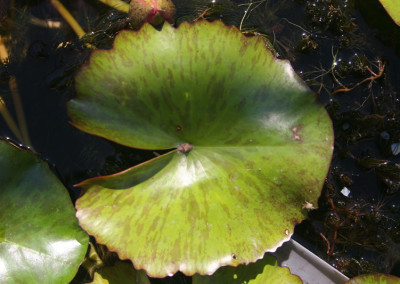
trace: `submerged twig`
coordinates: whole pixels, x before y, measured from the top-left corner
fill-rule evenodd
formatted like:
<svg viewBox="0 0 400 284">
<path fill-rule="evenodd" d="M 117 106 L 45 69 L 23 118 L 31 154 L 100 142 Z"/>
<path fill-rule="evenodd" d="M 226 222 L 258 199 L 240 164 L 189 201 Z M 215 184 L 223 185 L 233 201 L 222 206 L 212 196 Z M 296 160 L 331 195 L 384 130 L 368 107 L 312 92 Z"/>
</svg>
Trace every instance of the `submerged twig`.
<svg viewBox="0 0 400 284">
<path fill-rule="evenodd" d="M 0 114 L 4 119 L 7 125 L 19 141 L 28 146 L 32 146 L 29 137 L 22 105 L 15 76 L 11 76 L 9 80 L 9 87 L 12 94 L 13 99 L 17 116 L 18 126 L 17 124 L 11 115 L 3 99 L 0 96 Z M 0 36 L 0 62 L 4 62 L 8 60 L 9 55 L 7 49 L 3 43 Z"/>
<path fill-rule="evenodd" d="M 23 140 L 22 135 L 16 123 L 9 112 L 5 104 L 4 100 L 0 97 L 0 113 L 4 119 L 7 125 L 18 140 L 22 142 Z"/>
<path fill-rule="evenodd" d="M 37 18 L 33 16 L 29 19 L 29 21 L 30 23 L 37 26 L 47 28 L 60 28 L 62 24 L 60 21 L 44 20 Z"/>
<path fill-rule="evenodd" d="M 17 82 L 15 76 L 11 76 L 10 80 L 9 81 L 9 85 L 12 95 L 15 107 L 19 129 L 22 136 L 22 140 L 21 141 L 26 145 L 31 146 L 31 144 L 29 136 L 24 113 L 21 99 L 19 94 Z"/>
<path fill-rule="evenodd" d="M 0 113 L 1 115 L 12 132 L 17 138 L 18 140 L 23 141 L 21 133 L 16 123 L 12 117 L 5 104 L 4 100 L 0 96 Z M 0 36 L 0 62 L 4 62 L 9 59 L 8 58 L 8 52 L 3 42 L 2 43 L 2 39 Z"/>
</svg>

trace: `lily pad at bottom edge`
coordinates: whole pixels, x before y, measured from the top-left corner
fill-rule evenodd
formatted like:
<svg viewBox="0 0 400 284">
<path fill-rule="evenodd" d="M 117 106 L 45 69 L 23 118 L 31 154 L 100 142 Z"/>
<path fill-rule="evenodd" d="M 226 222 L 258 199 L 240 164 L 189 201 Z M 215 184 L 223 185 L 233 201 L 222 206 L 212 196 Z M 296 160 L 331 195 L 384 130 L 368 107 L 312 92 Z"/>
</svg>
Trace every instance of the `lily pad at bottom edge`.
<svg viewBox="0 0 400 284">
<path fill-rule="evenodd" d="M 79 227 L 74 208 L 67 190 L 51 171 L 48 165 L 28 150 L 23 150 L 0 139 L 0 276 L 0 283 L 27 283 L 31 284 L 38 283 L 68 283 L 75 275 L 85 255 L 88 244 L 88 235 Z"/>
<path fill-rule="evenodd" d="M 377 284 L 375 283 L 384 284 L 399 284 L 400 282 L 400 278 L 395 276 L 381 273 L 372 273 L 368 274 L 364 274 L 351 278 L 348 282 L 347 280 L 346 284 Z"/>
<path fill-rule="evenodd" d="M 301 284 L 302 280 L 296 275 L 291 274 L 289 268 L 278 266 L 275 257 L 269 254 L 265 254 L 264 258 L 254 263 L 251 263 L 247 265 L 240 265 L 237 267 L 230 267 L 228 266 L 219 268 L 212 276 L 203 276 L 197 274 L 193 276 L 192 284 L 210 284 L 219 283 L 242 284 L 260 284 L 271 283 L 278 284 L 282 283 Z"/>
</svg>

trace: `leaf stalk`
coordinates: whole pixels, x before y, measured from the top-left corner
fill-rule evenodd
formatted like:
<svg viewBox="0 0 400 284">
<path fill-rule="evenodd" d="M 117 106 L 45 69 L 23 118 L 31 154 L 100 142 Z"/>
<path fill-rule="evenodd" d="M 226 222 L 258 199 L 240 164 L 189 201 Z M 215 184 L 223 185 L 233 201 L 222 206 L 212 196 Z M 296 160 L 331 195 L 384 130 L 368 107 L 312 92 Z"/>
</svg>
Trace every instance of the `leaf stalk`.
<svg viewBox="0 0 400 284">
<path fill-rule="evenodd" d="M 64 19 L 71 27 L 80 39 L 81 38 L 85 35 L 85 33 L 84 31 L 79 24 L 74 18 L 60 1 L 56 0 L 51 0 L 51 3 L 57 10 Z"/>
<path fill-rule="evenodd" d="M 129 13 L 129 4 L 124 2 L 120 0 L 98 0 L 98 1 L 115 9 L 125 13 Z"/>
</svg>

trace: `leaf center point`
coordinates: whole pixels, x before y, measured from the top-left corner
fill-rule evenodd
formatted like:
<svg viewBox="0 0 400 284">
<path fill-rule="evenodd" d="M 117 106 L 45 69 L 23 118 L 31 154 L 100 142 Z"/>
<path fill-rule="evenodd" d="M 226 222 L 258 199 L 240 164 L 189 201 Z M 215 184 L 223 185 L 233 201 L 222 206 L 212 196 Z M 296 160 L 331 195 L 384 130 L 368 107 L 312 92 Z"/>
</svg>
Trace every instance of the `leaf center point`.
<svg viewBox="0 0 400 284">
<path fill-rule="evenodd" d="M 193 145 L 192 145 L 188 143 L 183 143 L 179 145 L 178 144 L 177 150 L 179 154 L 187 153 L 191 151 L 193 149 Z"/>
</svg>

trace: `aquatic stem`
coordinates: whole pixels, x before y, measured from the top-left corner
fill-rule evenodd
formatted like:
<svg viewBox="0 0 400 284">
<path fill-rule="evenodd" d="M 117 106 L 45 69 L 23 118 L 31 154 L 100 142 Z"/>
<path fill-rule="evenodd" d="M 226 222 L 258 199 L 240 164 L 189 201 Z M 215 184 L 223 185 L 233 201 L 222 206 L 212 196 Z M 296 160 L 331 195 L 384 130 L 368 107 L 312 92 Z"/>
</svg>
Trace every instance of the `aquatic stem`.
<svg viewBox="0 0 400 284">
<path fill-rule="evenodd" d="M 56 0 L 51 0 L 51 4 L 54 6 L 64 19 L 71 27 L 77 35 L 80 38 L 84 36 L 85 34 L 84 30 L 81 27 L 78 23 L 64 6 L 60 1 Z"/>
<path fill-rule="evenodd" d="M 0 113 L 4 119 L 6 123 L 10 129 L 19 141 L 23 141 L 21 133 L 14 120 L 10 114 L 5 104 L 4 100 L 0 97 Z"/>
<path fill-rule="evenodd" d="M 205 17 L 207 13 L 211 8 L 208 8 L 204 10 L 193 22 L 197 22 L 199 20 L 203 18 L 205 18 Z"/>
<path fill-rule="evenodd" d="M 120 0 L 98 0 L 98 1 L 115 9 L 125 13 L 129 13 L 129 4 L 124 2 Z"/>
<path fill-rule="evenodd" d="M 239 26 L 239 30 L 242 30 L 242 26 L 244 21 L 248 15 L 257 8 L 263 3 L 267 1 L 268 0 L 259 0 L 261 1 L 251 2 L 247 4 L 240 4 L 237 6 L 248 6 L 244 13 L 243 17 L 242 18 Z M 250 10 L 250 9 L 253 4 L 257 4 L 254 8 Z"/>
<path fill-rule="evenodd" d="M 31 145 L 27 129 L 23 110 L 21 100 L 19 94 L 17 85 L 15 77 L 11 76 L 9 80 L 9 85 L 13 98 L 17 115 L 17 121 L 18 119 L 19 128 L 9 112 L 5 104 L 4 100 L 0 97 L 0 113 L 4 119 L 6 123 L 17 139 L 26 145 Z M 2 41 L 0 36 L 0 61 L 5 62 L 8 58 L 8 52 Z"/>
<path fill-rule="evenodd" d="M 327 250 L 326 254 L 329 254 L 330 250 L 330 243 L 328 239 L 320 232 L 320 235 L 326 243 L 327 245 Z"/>
<path fill-rule="evenodd" d="M 15 107 L 19 129 L 22 136 L 22 140 L 21 141 L 26 145 L 31 146 L 31 144 L 27 128 L 26 121 L 24 113 L 22 104 L 19 93 L 18 88 L 17 82 L 15 76 L 11 76 L 10 80 L 9 81 L 9 85 L 12 95 Z"/>
<path fill-rule="evenodd" d="M 9 56 L 8 55 L 7 49 L 6 48 L 3 42 L 2 43 L 2 39 L 0 35 L 0 62 L 3 62 L 7 60 Z"/>
<path fill-rule="evenodd" d="M 294 23 L 290 21 L 286 18 L 282 18 L 281 20 L 284 20 L 288 23 L 302 30 L 308 34 L 312 33 L 311 32 L 302 27 L 301 26 Z"/>
</svg>

